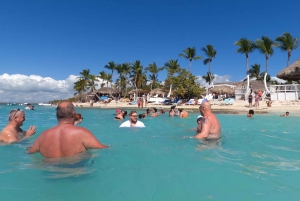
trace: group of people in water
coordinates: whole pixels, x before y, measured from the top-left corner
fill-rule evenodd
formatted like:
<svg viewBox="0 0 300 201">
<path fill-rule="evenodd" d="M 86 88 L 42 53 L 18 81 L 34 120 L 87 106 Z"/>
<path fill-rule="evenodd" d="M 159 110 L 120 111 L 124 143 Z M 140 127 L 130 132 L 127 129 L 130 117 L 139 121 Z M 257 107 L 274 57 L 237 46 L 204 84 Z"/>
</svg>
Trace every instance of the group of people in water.
<svg viewBox="0 0 300 201">
<path fill-rule="evenodd" d="M 53 158 L 66 157 L 86 151 L 88 149 L 97 149 L 108 148 L 109 146 L 105 145 L 98 141 L 96 137 L 87 129 L 83 127 L 75 126 L 84 119 L 81 115 L 76 113 L 74 105 L 70 102 L 62 102 L 57 106 L 56 113 L 58 124 L 55 126 L 42 132 L 35 141 L 32 146 L 28 148 L 27 153 L 32 154 L 38 152 L 43 156 L 47 158 Z M 9 144 L 12 143 L 18 143 L 30 137 L 36 133 L 36 127 L 31 125 L 27 131 L 23 131 L 21 127 L 25 119 L 25 112 L 19 109 L 15 109 L 10 111 L 8 119 L 9 120 L 8 124 L 4 127 L 0 134 L 0 142 Z M 201 114 L 197 119 L 197 134 L 189 137 L 192 138 L 204 139 L 209 138 L 220 138 L 221 128 L 220 123 L 216 116 L 212 113 L 210 102 L 203 102 L 199 108 Z M 137 120 L 138 116 L 137 111 L 132 111 L 128 114 L 130 119 L 122 123 L 120 127 L 146 127 L 143 123 Z M 182 109 L 178 109 L 180 118 L 184 118 L 188 117 L 188 113 Z M 126 112 L 120 110 L 115 119 L 120 119 L 126 117 Z M 158 116 L 156 108 L 152 108 L 152 117 Z M 169 115 L 171 116 L 176 112 L 174 106 L 170 110 Z M 165 110 L 161 110 L 160 113 L 164 114 Z M 150 111 L 146 111 L 147 115 L 150 115 Z M 188 137 L 187 135 L 182 138 Z"/>
</svg>

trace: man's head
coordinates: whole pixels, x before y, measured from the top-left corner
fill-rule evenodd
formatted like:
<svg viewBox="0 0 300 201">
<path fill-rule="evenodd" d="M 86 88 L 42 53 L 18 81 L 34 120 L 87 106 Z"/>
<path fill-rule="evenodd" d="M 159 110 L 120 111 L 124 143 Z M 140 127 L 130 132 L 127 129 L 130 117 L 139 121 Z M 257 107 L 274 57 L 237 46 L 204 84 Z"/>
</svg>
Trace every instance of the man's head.
<svg viewBox="0 0 300 201">
<path fill-rule="evenodd" d="M 289 112 L 287 110 L 286 115 L 287 116 L 289 116 Z"/>
<path fill-rule="evenodd" d="M 250 115 L 254 115 L 254 110 L 250 109 L 249 112 Z"/>
<path fill-rule="evenodd" d="M 25 120 L 25 112 L 24 114 L 23 110 L 19 109 L 13 109 L 15 110 L 11 110 L 9 114 L 9 122 L 15 122 L 19 127 L 23 125 L 23 123 Z"/>
<path fill-rule="evenodd" d="M 197 117 L 197 121 L 196 121 L 198 125 L 201 121 L 202 121 L 203 117 L 204 116 L 200 115 Z"/>
<path fill-rule="evenodd" d="M 202 102 L 199 108 L 200 109 L 200 113 L 204 116 L 203 114 L 208 113 L 206 112 L 211 112 L 211 106 L 209 102 Z"/>
<path fill-rule="evenodd" d="M 157 109 L 156 108 L 152 108 L 152 112 L 155 113 L 157 112 Z"/>
<path fill-rule="evenodd" d="M 75 121 L 76 116 L 76 112 L 74 106 L 71 102 L 64 102 L 60 103 L 57 107 L 56 114 L 58 121 L 63 120 L 70 120 L 70 119 L 74 121 Z"/>
<path fill-rule="evenodd" d="M 160 111 L 161 114 L 164 114 L 165 112 L 164 108 L 163 110 L 162 108 Z"/>
<path fill-rule="evenodd" d="M 131 111 L 129 115 L 130 119 L 130 120 L 132 123 L 136 123 L 137 122 L 137 118 L 138 116 L 136 111 Z"/>
<path fill-rule="evenodd" d="M 179 109 L 177 110 L 181 113 L 183 110 L 184 109 Z"/>
</svg>

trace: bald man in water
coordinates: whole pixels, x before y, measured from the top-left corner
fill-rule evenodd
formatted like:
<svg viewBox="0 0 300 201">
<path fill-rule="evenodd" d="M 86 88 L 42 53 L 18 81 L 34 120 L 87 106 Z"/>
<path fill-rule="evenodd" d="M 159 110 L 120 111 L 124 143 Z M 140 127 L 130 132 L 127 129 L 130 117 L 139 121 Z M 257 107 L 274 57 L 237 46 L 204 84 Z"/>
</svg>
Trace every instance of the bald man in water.
<svg viewBox="0 0 300 201">
<path fill-rule="evenodd" d="M 27 131 L 23 131 L 21 128 L 22 125 L 25 120 L 25 114 L 22 110 L 18 109 L 15 109 L 10 111 L 9 118 L 8 116 L 9 121 L 6 127 L 1 131 L 0 136 L 0 142 L 9 143 L 15 143 L 20 142 L 31 136 L 35 134 L 36 130 L 36 127 L 34 126 L 30 126 L 30 127 Z"/>
<path fill-rule="evenodd" d="M 221 133 L 221 128 L 220 123 L 216 116 L 212 113 L 211 106 L 209 102 L 202 102 L 199 108 L 201 115 L 204 117 L 202 121 L 202 127 L 201 132 L 197 133 L 194 137 L 195 138 L 203 139 L 208 138 L 219 138 Z"/>
<path fill-rule="evenodd" d="M 45 157 L 50 158 L 54 158 L 70 156 L 76 154 L 86 151 L 88 149 L 98 149 L 107 148 L 108 146 L 101 144 L 90 131 L 82 127 L 74 126 L 76 114 L 73 104 L 69 102 L 63 102 L 58 105 L 57 109 L 56 114 L 58 121 L 58 125 L 43 132 L 29 149 L 27 153 L 34 153 L 39 152 Z"/>
</svg>

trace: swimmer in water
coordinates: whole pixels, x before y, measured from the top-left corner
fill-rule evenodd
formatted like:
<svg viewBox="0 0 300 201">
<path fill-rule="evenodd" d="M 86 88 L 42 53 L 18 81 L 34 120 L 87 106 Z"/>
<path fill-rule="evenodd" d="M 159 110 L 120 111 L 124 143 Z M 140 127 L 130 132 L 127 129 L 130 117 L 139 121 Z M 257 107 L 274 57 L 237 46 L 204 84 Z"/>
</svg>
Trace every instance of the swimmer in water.
<svg viewBox="0 0 300 201">
<path fill-rule="evenodd" d="M 30 127 L 27 131 L 23 131 L 21 128 L 22 125 L 25 120 L 25 114 L 22 110 L 18 109 L 13 109 L 15 110 L 10 111 L 9 116 L 9 122 L 5 128 L 1 131 L 0 136 L 0 142 L 9 143 L 13 143 L 20 142 L 27 138 L 28 138 L 36 133 L 36 127 L 34 126 L 30 126 Z"/>
<path fill-rule="evenodd" d="M 124 122 L 119 126 L 122 127 L 145 127 L 145 125 L 141 122 L 137 120 L 137 118 L 138 116 L 136 111 L 131 111 L 129 115 L 129 117 L 130 119 Z"/>
<path fill-rule="evenodd" d="M 82 127 L 74 126 L 76 115 L 75 108 L 71 102 L 62 102 L 57 106 L 56 114 L 58 121 L 57 125 L 41 133 L 32 146 L 28 149 L 28 153 L 32 154 L 33 153 L 40 152 L 43 157 L 50 158 L 57 158 L 71 156 L 80 153 L 84 152 L 88 149 L 97 149 L 108 148 L 108 146 L 101 144 L 93 134 L 88 130 Z"/>
<path fill-rule="evenodd" d="M 282 117 L 289 116 L 289 112 L 288 111 L 284 114 L 280 115 Z"/>
</svg>

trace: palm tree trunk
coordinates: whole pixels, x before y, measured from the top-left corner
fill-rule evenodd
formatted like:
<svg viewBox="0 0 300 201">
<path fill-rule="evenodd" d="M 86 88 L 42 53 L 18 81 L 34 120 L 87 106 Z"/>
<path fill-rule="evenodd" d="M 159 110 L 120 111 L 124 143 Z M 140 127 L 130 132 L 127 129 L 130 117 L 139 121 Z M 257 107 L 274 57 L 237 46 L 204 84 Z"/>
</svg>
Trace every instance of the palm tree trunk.
<svg viewBox="0 0 300 201">
<path fill-rule="evenodd" d="M 208 72 L 210 73 L 211 65 L 211 61 L 209 61 L 209 68 Z"/>
<path fill-rule="evenodd" d="M 246 74 L 247 76 L 249 71 L 248 62 L 248 57 L 246 55 Z"/>
<path fill-rule="evenodd" d="M 266 58 L 266 74 L 268 71 L 268 58 Z"/>
<path fill-rule="evenodd" d="M 291 53 L 288 49 L 288 54 L 287 67 L 289 66 L 290 59 Z"/>
<path fill-rule="evenodd" d="M 191 73 L 192 65 L 192 60 L 190 60 L 189 70 Z"/>
</svg>

